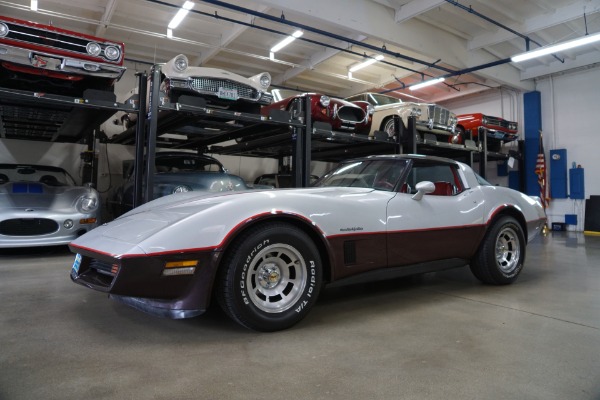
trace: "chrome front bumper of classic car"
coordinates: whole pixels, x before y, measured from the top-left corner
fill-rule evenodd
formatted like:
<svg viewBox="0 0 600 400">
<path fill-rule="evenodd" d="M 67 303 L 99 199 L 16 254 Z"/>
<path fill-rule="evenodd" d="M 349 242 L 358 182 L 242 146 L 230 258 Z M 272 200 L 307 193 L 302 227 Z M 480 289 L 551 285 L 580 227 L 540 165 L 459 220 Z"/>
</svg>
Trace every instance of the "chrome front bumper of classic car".
<svg viewBox="0 0 600 400">
<path fill-rule="evenodd" d="M 256 103 L 263 105 L 270 105 L 273 101 L 273 96 L 269 93 L 257 89 L 251 86 L 235 81 L 225 79 L 189 77 L 185 79 L 168 78 L 164 80 L 164 88 L 168 94 L 172 90 L 187 91 L 202 95 L 215 96 L 221 100 L 230 101 L 234 101 L 241 100 Z M 232 97 L 230 93 L 236 93 Z"/>
<path fill-rule="evenodd" d="M 488 137 L 507 142 L 516 140 L 518 138 L 518 134 L 515 134 L 498 130 L 496 129 L 492 129 L 484 127 L 480 127 L 479 129 L 479 133 L 486 131 Z"/>
<path fill-rule="evenodd" d="M 0 44 L 0 60 L 11 63 L 41 70 L 101 78 L 114 79 L 119 79 L 127 69 L 122 66 L 62 56 L 46 52 L 35 51 L 18 47 Z"/>
</svg>

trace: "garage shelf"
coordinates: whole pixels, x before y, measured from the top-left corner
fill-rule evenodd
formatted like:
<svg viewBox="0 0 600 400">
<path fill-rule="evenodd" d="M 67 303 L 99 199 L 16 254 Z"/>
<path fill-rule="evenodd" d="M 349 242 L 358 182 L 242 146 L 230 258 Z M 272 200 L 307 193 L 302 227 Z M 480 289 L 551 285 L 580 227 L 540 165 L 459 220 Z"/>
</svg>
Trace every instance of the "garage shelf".
<svg viewBox="0 0 600 400">
<path fill-rule="evenodd" d="M 82 98 L 13 89 L 0 88 L 0 138 L 73 143 L 83 142 L 86 134 L 95 129 L 117 111 L 137 112 L 135 104 L 119 103 L 115 101 L 113 93 L 95 90 L 86 90 Z"/>
</svg>

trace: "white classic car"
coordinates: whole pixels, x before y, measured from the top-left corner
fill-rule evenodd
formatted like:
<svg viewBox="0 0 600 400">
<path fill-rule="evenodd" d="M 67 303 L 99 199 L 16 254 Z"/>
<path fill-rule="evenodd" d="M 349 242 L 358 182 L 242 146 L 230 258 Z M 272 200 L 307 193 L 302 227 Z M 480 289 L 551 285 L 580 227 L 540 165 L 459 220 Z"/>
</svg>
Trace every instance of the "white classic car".
<svg viewBox="0 0 600 400">
<path fill-rule="evenodd" d="M 288 328 L 302 319 L 314 304 L 323 285 L 378 280 L 469 265 L 475 276 L 484 283 L 502 285 L 516 280 L 524 265 L 526 244 L 540 232 L 547 218 L 538 199 L 507 188 L 490 185 L 464 164 L 447 159 L 414 155 L 369 156 L 346 161 L 315 183 L 315 187 L 299 189 L 261 190 L 216 194 L 191 192 L 171 195 L 145 204 L 75 240 L 69 247 L 77 254 L 69 276 L 74 282 L 108 294 L 112 298 L 147 312 L 173 318 L 191 317 L 204 313 L 214 296 L 224 311 L 239 324 L 255 330 L 270 331 Z"/>
<path fill-rule="evenodd" d="M 0 164 L 0 248 L 64 245 L 96 227 L 99 221 L 100 207 L 100 198 L 98 192 L 90 187 L 76 186 L 74 181 L 68 173 L 59 167 L 17 164 Z"/>
<path fill-rule="evenodd" d="M 457 121 L 456 115 L 447 109 L 434 104 L 409 102 L 404 102 L 400 99 L 382 94 L 368 92 L 345 98 L 349 101 L 354 102 L 359 105 L 367 103 L 371 105 L 374 109 L 369 131 L 369 135 L 373 136 L 375 131 L 383 131 L 387 133 L 389 137 L 394 136 L 394 117 L 399 117 L 406 129 L 408 125 L 408 117 L 416 117 L 416 129 L 421 132 L 442 135 L 450 141 L 452 141 Z"/>
<path fill-rule="evenodd" d="M 242 112 L 259 113 L 262 105 L 268 105 L 272 103 L 273 97 L 268 91 L 271 81 L 270 73 L 264 72 L 248 78 L 222 69 L 190 66 L 188 58 L 184 55 L 180 54 L 167 62 L 161 69 L 164 76 L 161 85 L 161 92 L 166 96 L 163 101 L 177 102 L 181 95 L 186 94 L 203 97 L 208 105 Z"/>
</svg>

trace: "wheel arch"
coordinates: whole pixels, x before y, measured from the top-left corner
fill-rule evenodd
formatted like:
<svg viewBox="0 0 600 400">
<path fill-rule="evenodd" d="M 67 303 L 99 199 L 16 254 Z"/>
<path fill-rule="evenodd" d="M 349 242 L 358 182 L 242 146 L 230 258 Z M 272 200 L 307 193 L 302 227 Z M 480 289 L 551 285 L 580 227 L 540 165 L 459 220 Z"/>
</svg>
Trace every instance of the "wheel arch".
<svg viewBox="0 0 600 400">
<path fill-rule="evenodd" d="M 271 222 L 282 222 L 287 223 L 305 232 L 311 239 L 317 248 L 322 261 L 324 282 L 330 282 L 332 274 L 332 260 L 330 256 L 330 252 L 329 245 L 322 231 L 309 220 L 302 216 L 297 214 L 280 212 L 275 214 L 270 213 L 249 219 L 238 225 L 230 232 L 219 247 L 223 255 L 239 237 L 247 231 L 259 225 Z M 220 257 L 217 269 L 221 267 L 224 257 Z"/>
<path fill-rule="evenodd" d="M 495 210 L 491 214 L 487 224 L 486 233 L 490 230 L 497 220 L 505 216 L 510 216 L 516 219 L 520 226 L 526 240 L 528 236 L 526 219 L 523 214 L 517 207 L 510 205 L 505 205 Z"/>
</svg>

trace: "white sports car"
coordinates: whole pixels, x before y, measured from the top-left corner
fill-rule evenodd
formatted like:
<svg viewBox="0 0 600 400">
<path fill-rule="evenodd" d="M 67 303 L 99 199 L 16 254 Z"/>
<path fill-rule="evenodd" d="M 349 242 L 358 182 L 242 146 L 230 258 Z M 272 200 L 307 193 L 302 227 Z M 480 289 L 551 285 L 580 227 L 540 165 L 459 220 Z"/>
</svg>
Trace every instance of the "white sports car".
<svg viewBox="0 0 600 400">
<path fill-rule="evenodd" d="M 0 248 L 64 245 L 94 228 L 98 225 L 100 210 L 100 197 L 97 191 L 90 187 L 76 186 L 74 180 L 66 171 L 59 167 L 18 164 L 0 164 Z"/>
<path fill-rule="evenodd" d="M 262 105 L 268 105 L 272 103 L 273 99 L 272 95 L 267 91 L 271 83 L 270 73 L 264 72 L 248 78 L 222 69 L 190 66 L 188 59 L 185 55 L 180 54 L 167 62 L 161 69 L 164 76 L 161 85 L 161 91 L 167 97 L 163 97 L 163 101 L 178 102 L 181 95 L 187 94 L 204 98 L 210 106 L 229 109 L 235 111 L 259 113 Z"/>
<path fill-rule="evenodd" d="M 448 159 L 415 155 L 374 156 L 346 161 L 318 181 L 312 188 L 206 194 L 190 192 L 163 197 L 137 208 L 108 224 L 101 226 L 71 243 L 71 250 L 77 254 L 70 276 L 74 282 L 109 294 L 113 298 L 147 312 L 174 318 L 192 317 L 204 313 L 214 295 L 230 317 L 242 325 L 255 330 L 272 331 L 287 328 L 300 321 L 314 304 L 323 284 L 340 284 L 389 278 L 469 265 L 475 276 L 484 283 L 501 285 L 513 282 L 522 270 L 527 242 L 539 233 L 547 219 L 538 199 L 507 188 L 490 185 L 464 164 Z"/>
</svg>

